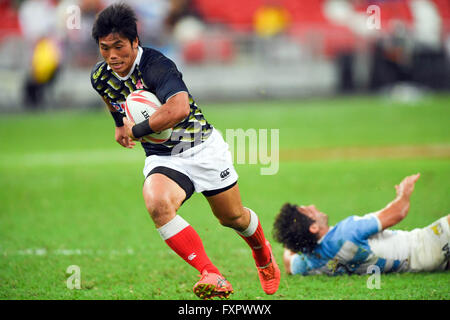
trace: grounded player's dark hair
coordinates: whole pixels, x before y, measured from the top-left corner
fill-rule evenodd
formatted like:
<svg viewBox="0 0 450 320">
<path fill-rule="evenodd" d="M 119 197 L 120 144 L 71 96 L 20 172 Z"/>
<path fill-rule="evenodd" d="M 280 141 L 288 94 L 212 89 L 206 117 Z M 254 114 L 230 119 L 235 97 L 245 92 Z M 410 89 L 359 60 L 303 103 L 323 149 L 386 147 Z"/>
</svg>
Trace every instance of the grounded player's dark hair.
<svg viewBox="0 0 450 320">
<path fill-rule="evenodd" d="M 97 16 L 92 29 L 92 36 L 98 44 L 99 42 L 99 38 L 106 36 L 112 33 L 117 33 L 129 39 L 131 44 L 138 36 L 137 27 L 137 18 L 135 13 L 129 5 L 122 3 L 117 3 L 109 6 L 100 12 Z"/>
<path fill-rule="evenodd" d="M 315 221 L 298 211 L 298 206 L 287 203 L 282 206 L 281 210 L 275 219 L 273 233 L 275 240 L 283 244 L 285 247 L 294 252 L 308 253 L 312 252 L 318 241 L 317 235 L 313 234 L 309 230 L 310 225 L 315 222 Z"/>
</svg>

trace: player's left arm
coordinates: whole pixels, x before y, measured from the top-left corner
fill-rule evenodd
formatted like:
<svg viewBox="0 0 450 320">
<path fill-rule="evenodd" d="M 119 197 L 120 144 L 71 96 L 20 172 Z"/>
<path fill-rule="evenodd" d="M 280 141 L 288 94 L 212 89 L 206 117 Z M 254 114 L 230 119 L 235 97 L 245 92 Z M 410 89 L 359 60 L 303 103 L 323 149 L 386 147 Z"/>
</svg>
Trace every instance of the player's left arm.
<svg viewBox="0 0 450 320">
<path fill-rule="evenodd" d="M 381 224 L 383 230 L 397 224 L 404 219 L 407 215 L 409 211 L 410 205 L 410 197 L 414 189 L 415 183 L 419 179 L 420 175 L 419 173 L 404 178 L 400 184 L 395 186 L 397 195 L 395 199 L 391 202 L 383 209 L 376 213 Z"/>
<path fill-rule="evenodd" d="M 121 145 L 126 148 L 132 149 L 136 144 L 128 135 L 125 126 L 118 126 L 116 122 L 115 131 L 115 140 Z M 102 97 L 102 98 L 112 115 L 116 114 L 121 116 L 121 114 L 116 110 L 114 108 L 111 104 L 106 98 Z M 123 119 L 127 119 L 124 116 Z"/>
</svg>

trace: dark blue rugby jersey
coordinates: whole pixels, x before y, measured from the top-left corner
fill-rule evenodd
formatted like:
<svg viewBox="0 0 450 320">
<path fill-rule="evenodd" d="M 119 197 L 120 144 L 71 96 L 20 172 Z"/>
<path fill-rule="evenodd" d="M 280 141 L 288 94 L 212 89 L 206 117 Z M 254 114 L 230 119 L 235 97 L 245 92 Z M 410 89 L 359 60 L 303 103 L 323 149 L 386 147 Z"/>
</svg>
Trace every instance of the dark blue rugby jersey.
<svg viewBox="0 0 450 320">
<path fill-rule="evenodd" d="M 158 51 L 150 48 L 143 48 L 139 47 L 139 52 L 135 64 L 129 76 L 125 77 L 120 77 L 109 67 L 105 61 L 97 63 L 92 70 L 91 75 L 91 83 L 94 89 L 105 99 L 110 102 L 114 108 L 125 116 L 124 106 L 126 101 L 126 97 L 132 92 L 138 89 L 143 89 L 151 92 L 156 95 L 162 104 L 166 103 L 167 99 L 179 92 L 183 91 L 189 93 L 190 105 L 190 114 L 183 120 L 174 126 L 172 135 L 170 139 L 162 144 L 142 143 L 146 156 L 155 155 L 168 155 L 184 151 L 205 141 L 210 135 L 212 131 L 212 126 L 206 120 L 190 94 L 182 78 L 182 74 L 178 70 L 175 63 Z"/>
</svg>

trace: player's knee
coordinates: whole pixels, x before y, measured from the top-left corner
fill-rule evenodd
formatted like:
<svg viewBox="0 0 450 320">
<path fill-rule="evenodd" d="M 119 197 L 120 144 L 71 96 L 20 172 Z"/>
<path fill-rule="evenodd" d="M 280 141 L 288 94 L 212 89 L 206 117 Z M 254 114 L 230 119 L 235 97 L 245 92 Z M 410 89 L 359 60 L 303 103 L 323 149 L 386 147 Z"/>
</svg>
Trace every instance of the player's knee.
<svg viewBox="0 0 450 320">
<path fill-rule="evenodd" d="M 221 225 L 227 227 L 240 231 L 244 230 L 246 228 L 246 224 L 245 221 L 246 221 L 244 213 L 240 211 L 236 211 L 234 212 L 230 212 L 219 217 L 219 221 Z"/>
<path fill-rule="evenodd" d="M 234 228 L 232 227 L 236 224 L 235 221 L 237 219 L 227 218 L 220 218 L 219 221 L 220 224 L 225 227 Z"/>
<path fill-rule="evenodd" d="M 159 194 L 147 193 L 144 197 L 146 207 L 151 217 L 156 224 L 163 224 L 165 220 L 174 215 L 176 211 L 176 206 L 170 198 L 169 196 L 163 194 Z"/>
</svg>

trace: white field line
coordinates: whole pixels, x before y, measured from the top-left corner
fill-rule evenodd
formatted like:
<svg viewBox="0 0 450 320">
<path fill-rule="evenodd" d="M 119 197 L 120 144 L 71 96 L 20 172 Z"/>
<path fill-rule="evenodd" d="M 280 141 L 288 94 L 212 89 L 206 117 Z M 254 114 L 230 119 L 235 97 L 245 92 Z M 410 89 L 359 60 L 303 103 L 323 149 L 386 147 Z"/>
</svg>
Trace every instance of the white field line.
<svg viewBox="0 0 450 320">
<path fill-rule="evenodd" d="M 35 153 L 12 155 L 0 155 L 0 166 L 26 166 L 54 166 L 79 165 L 89 165 L 113 163 L 115 164 L 126 163 L 140 163 L 144 164 L 145 156 L 144 150 L 140 148 L 136 150 L 120 149 L 86 150 L 62 151 L 57 152 Z"/>
<path fill-rule="evenodd" d="M 4 249 L 0 251 L 0 257 L 17 256 L 82 256 L 132 256 L 136 254 L 138 250 L 131 248 L 122 249 L 118 250 L 80 249 L 59 249 L 49 250 L 45 248 L 25 248 L 27 249 L 12 250 Z M 241 254 L 245 254 L 249 253 L 249 249 L 245 248 L 234 249 L 235 251 Z M 171 250 L 166 249 L 166 253 L 172 255 L 176 254 Z M 148 252 L 150 253 L 150 248 Z"/>
<path fill-rule="evenodd" d="M 343 147 L 321 148 L 301 148 L 289 149 L 281 148 L 279 151 L 279 159 L 281 162 L 288 161 L 317 161 L 359 159 L 413 158 L 417 157 L 424 158 L 450 158 L 450 144 L 433 144 L 431 145 L 424 145 L 410 146 L 406 145 L 392 146 Z M 143 150 L 140 146 L 136 146 L 133 150 L 125 149 L 121 147 L 114 149 L 86 150 L 78 150 L 40 153 L 16 154 L 0 154 L 0 167 L 10 167 L 61 166 L 84 165 L 121 164 L 139 164 L 144 165 L 145 158 L 145 154 Z"/>
<path fill-rule="evenodd" d="M 6 249 L 2 250 L 0 254 L 5 257 L 8 256 L 79 256 L 83 255 L 104 256 L 106 255 L 111 256 L 117 256 L 134 255 L 136 250 L 129 248 L 118 250 L 106 250 L 78 249 L 59 249 L 49 250 L 45 248 L 25 248 L 27 249 L 13 250 L 8 250 Z"/>
<path fill-rule="evenodd" d="M 300 149 L 280 149 L 280 161 L 304 161 L 327 160 L 344 160 L 367 159 L 394 159 L 417 158 L 450 158 L 450 144 L 432 144 L 428 145 L 408 145 L 386 146 L 373 146 L 351 147 L 310 148 Z"/>
</svg>

